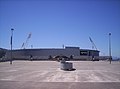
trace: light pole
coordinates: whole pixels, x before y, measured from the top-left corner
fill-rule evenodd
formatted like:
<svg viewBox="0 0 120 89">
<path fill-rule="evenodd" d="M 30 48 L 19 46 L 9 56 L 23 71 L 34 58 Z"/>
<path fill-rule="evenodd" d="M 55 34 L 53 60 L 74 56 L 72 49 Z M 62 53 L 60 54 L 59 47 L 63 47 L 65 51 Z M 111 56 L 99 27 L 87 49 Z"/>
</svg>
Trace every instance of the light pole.
<svg viewBox="0 0 120 89">
<path fill-rule="evenodd" d="M 112 60 L 111 51 L 111 33 L 109 33 L 109 57 L 110 65 Z"/>
<path fill-rule="evenodd" d="M 12 64 L 12 46 L 13 34 L 14 29 L 12 27 L 11 32 L 11 43 L 10 41 L 11 47 L 11 55 L 10 64 Z"/>
</svg>

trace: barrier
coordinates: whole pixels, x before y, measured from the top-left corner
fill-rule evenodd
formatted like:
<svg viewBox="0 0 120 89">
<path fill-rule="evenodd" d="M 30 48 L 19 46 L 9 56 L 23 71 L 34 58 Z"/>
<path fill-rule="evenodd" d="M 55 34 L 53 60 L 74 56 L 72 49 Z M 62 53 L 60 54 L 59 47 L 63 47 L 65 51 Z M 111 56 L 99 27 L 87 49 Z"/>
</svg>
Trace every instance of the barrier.
<svg viewBox="0 0 120 89">
<path fill-rule="evenodd" d="M 60 66 L 61 70 L 73 70 L 73 63 L 67 62 L 60 62 Z"/>
</svg>

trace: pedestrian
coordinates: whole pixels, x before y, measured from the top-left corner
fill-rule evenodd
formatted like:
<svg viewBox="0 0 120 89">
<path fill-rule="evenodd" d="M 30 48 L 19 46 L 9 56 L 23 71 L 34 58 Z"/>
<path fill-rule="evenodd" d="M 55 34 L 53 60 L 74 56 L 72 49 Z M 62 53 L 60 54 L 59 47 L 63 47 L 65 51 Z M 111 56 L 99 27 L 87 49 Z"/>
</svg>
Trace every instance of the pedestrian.
<svg viewBox="0 0 120 89">
<path fill-rule="evenodd" d="M 33 56 L 31 54 L 30 56 L 30 61 L 34 60 L 33 59 Z"/>
</svg>

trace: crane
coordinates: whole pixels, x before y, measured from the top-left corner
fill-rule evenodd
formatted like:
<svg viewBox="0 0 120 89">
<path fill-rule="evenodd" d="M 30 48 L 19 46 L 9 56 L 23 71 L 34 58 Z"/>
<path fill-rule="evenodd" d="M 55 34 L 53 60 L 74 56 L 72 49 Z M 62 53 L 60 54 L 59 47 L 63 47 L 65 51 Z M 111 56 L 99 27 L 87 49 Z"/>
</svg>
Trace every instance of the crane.
<svg viewBox="0 0 120 89">
<path fill-rule="evenodd" d="M 94 49 L 97 50 L 97 48 L 95 44 L 91 38 L 90 36 L 89 39 L 92 44 L 92 49 L 96 48 Z"/>
<path fill-rule="evenodd" d="M 24 41 L 21 47 L 21 48 L 25 49 L 27 47 L 29 39 L 30 39 L 32 34 L 30 32 L 25 42 Z"/>
</svg>

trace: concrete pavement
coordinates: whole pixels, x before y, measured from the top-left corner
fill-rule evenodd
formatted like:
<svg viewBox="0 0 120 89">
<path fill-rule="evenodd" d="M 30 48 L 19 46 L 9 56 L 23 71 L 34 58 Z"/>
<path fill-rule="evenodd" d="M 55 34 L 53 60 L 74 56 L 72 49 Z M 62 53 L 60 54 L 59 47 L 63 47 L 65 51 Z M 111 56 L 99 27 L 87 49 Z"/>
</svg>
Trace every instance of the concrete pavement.
<svg viewBox="0 0 120 89">
<path fill-rule="evenodd" d="M 60 70 L 60 63 L 55 61 L 14 61 L 12 66 L 11 64 L 10 66 L 9 62 L 6 62 L 0 63 L 0 89 L 94 89 L 92 88 L 99 89 L 103 88 L 106 89 L 119 89 L 120 87 L 120 62 L 112 62 L 112 64 L 109 64 L 109 62 L 103 61 L 91 62 L 93 61 L 72 61 L 73 65 L 76 70 L 72 71 L 66 71 Z"/>
</svg>

